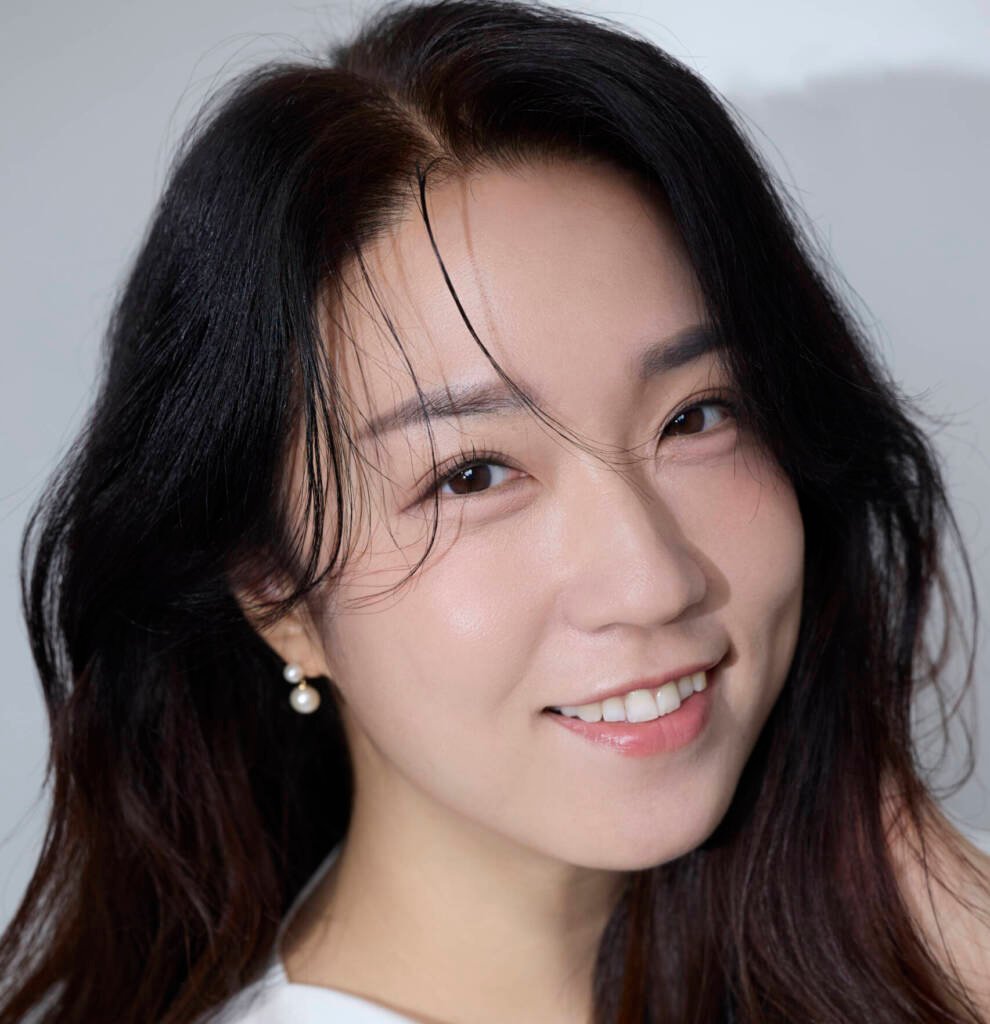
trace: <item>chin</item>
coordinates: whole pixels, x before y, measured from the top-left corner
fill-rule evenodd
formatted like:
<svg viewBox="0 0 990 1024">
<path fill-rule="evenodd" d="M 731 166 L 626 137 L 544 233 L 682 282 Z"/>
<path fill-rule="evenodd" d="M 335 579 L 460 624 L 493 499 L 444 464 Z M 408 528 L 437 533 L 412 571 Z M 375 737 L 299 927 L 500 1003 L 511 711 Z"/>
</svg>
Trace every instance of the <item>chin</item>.
<svg viewBox="0 0 990 1024">
<path fill-rule="evenodd" d="M 725 784 L 710 790 L 700 800 L 696 791 L 675 804 L 658 807 L 658 816 L 648 822 L 640 821 L 635 832 L 623 833 L 620 826 L 605 831 L 611 837 L 607 848 L 598 850 L 598 866 L 606 869 L 624 871 L 639 871 L 669 863 L 701 847 L 714 833 L 725 816 L 733 798 L 738 776 Z"/>
</svg>

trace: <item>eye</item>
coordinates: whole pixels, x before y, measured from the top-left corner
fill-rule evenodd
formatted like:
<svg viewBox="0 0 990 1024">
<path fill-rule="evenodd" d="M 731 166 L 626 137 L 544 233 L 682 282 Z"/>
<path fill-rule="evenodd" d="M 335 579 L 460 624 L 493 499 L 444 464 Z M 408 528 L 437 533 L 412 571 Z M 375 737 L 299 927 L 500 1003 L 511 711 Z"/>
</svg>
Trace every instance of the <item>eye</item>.
<svg viewBox="0 0 990 1024">
<path fill-rule="evenodd" d="M 661 433 L 661 437 L 668 436 L 681 436 L 707 432 L 711 428 L 705 426 L 706 422 L 710 422 L 711 418 L 705 415 L 705 410 L 717 410 L 724 418 L 731 418 L 735 412 L 733 404 L 725 399 L 709 399 L 690 406 L 675 415 Z"/>
<path fill-rule="evenodd" d="M 465 497 L 497 489 L 493 484 L 493 470 L 508 470 L 514 468 L 500 452 L 473 449 L 469 452 L 462 452 L 440 468 L 437 474 L 418 500 L 422 501 L 438 493 L 443 497 Z M 708 433 L 723 420 L 735 416 L 735 405 L 726 398 L 709 398 L 686 407 L 674 415 L 660 432 L 659 439 L 667 437 L 686 437 Z M 442 489 L 449 486 L 453 489 L 445 496 Z M 716 410 L 716 416 L 709 415 L 705 410 Z M 499 475 L 496 471 L 494 475 L 496 482 Z"/>
<path fill-rule="evenodd" d="M 442 467 L 437 476 L 421 497 L 421 500 L 432 496 L 434 492 L 439 492 L 448 485 L 452 488 L 452 496 L 457 497 L 468 496 L 473 493 L 481 493 L 492 488 L 493 470 L 507 470 L 511 468 L 500 453 L 491 451 L 479 451 L 472 448 L 471 452 L 461 452 L 454 462 Z M 493 476 L 498 477 L 497 471 Z"/>
</svg>

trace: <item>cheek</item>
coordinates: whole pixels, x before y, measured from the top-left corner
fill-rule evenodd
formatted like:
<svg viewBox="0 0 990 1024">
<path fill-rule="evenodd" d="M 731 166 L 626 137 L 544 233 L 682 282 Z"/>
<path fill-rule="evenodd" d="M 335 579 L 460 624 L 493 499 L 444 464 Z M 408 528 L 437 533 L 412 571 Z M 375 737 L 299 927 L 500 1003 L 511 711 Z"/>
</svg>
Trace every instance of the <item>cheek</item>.
<svg viewBox="0 0 990 1024">
<path fill-rule="evenodd" d="M 381 792 L 400 792 L 386 780 L 401 777 L 442 805 L 466 817 L 504 823 L 508 830 L 533 791 L 531 722 L 521 716 L 512 700 L 532 655 L 527 653 L 521 610 L 507 603 L 498 584 L 473 561 L 453 554 L 423 569 L 403 597 L 387 609 L 340 616 L 325 637 L 341 653 L 336 665 L 347 706 L 344 715 L 358 772 Z M 472 569 L 478 568 L 483 578 L 476 580 Z"/>
<path fill-rule="evenodd" d="M 524 672 L 524 610 L 518 591 L 518 563 L 486 552 L 492 545 L 474 545 L 470 537 L 461 537 L 450 551 L 442 535 L 428 561 L 395 595 L 367 601 L 359 608 L 341 603 L 323 625 L 324 644 L 341 689 L 365 731 L 385 744 L 434 746 L 438 734 L 452 737 L 453 727 L 490 723 Z M 405 576 L 413 561 L 383 540 L 379 553 L 372 553 L 354 568 L 355 584 L 341 586 L 342 596 L 363 592 L 366 597 Z"/>
<path fill-rule="evenodd" d="M 744 701 L 752 712 L 754 700 L 767 711 L 780 690 L 794 654 L 800 622 L 805 560 L 804 527 L 794 487 L 770 458 L 754 446 L 742 446 L 713 473 L 710 466 L 692 482 L 683 481 L 682 531 L 704 562 L 712 592 L 708 599 L 731 633 L 737 660 L 746 666 L 739 676 L 745 683 L 730 694 L 742 715 Z"/>
<path fill-rule="evenodd" d="M 776 605 L 780 600 L 790 604 L 795 588 L 800 592 L 804 560 L 804 528 L 793 486 L 768 455 L 754 445 L 742 440 L 736 448 L 721 459 L 694 466 L 683 466 L 670 475 L 672 493 L 666 496 L 678 519 L 681 532 L 703 566 L 706 562 L 712 588 L 735 591 L 731 596 L 750 597 L 754 611 Z"/>
</svg>

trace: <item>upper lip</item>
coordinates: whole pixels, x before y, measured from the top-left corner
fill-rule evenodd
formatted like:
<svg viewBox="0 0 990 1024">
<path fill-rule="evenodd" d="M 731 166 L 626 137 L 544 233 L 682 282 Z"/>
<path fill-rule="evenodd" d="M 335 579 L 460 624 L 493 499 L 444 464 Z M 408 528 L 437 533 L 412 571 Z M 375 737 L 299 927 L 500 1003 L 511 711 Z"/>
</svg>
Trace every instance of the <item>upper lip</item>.
<svg viewBox="0 0 990 1024">
<path fill-rule="evenodd" d="M 552 707 L 557 708 L 568 706 L 574 707 L 603 701 L 611 697 L 624 696 L 631 691 L 641 689 L 655 690 L 667 683 L 673 682 L 701 671 L 708 671 L 721 661 L 721 657 L 712 660 L 701 661 L 676 669 L 662 675 L 639 678 L 607 688 L 578 699 L 547 706 L 544 710 Z"/>
</svg>

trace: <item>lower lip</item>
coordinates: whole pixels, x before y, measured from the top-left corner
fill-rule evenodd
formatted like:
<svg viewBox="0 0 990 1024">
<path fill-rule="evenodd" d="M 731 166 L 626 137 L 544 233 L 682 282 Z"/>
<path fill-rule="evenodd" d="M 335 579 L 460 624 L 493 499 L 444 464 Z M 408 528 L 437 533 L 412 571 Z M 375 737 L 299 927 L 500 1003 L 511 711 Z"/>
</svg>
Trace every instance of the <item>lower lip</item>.
<svg viewBox="0 0 990 1024">
<path fill-rule="evenodd" d="M 683 748 L 692 742 L 705 728 L 710 716 L 712 684 L 712 673 L 709 671 L 707 688 L 685 699 L 678 710 L 643 723 L 607 722 L 589 723 L 549 711 L 543 713 L 564 728 L 589 741 L 630 757 L 646 757 Z"/>
</svg>

